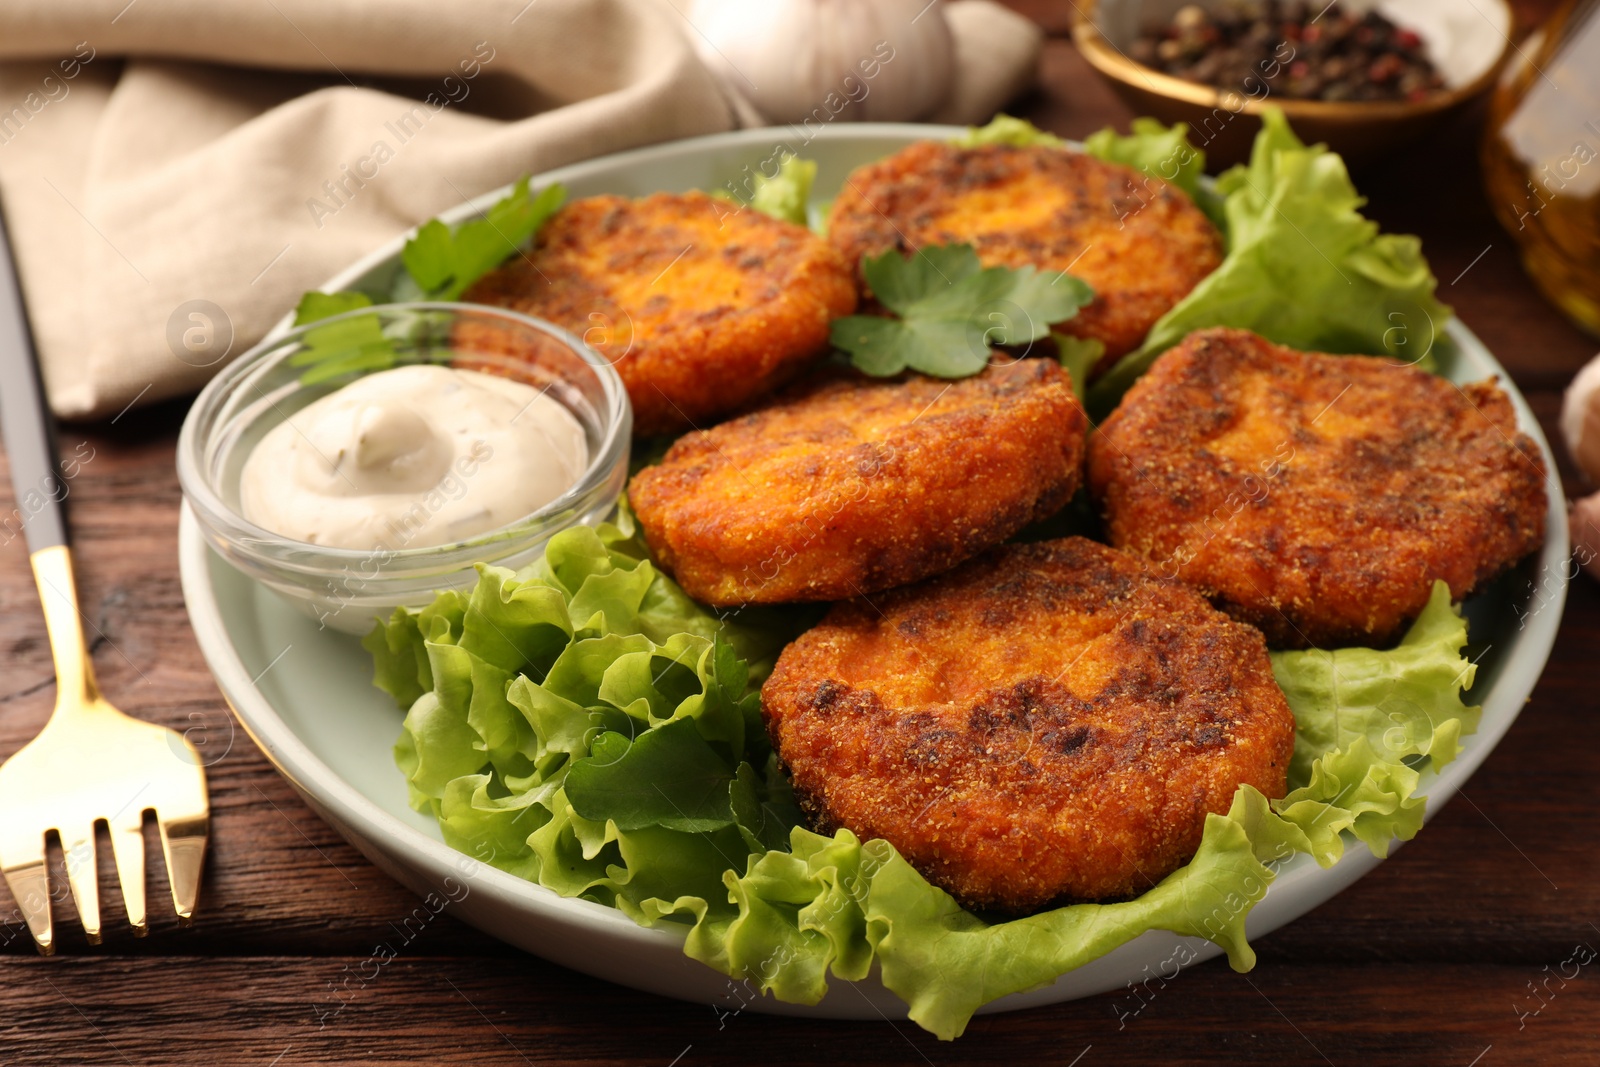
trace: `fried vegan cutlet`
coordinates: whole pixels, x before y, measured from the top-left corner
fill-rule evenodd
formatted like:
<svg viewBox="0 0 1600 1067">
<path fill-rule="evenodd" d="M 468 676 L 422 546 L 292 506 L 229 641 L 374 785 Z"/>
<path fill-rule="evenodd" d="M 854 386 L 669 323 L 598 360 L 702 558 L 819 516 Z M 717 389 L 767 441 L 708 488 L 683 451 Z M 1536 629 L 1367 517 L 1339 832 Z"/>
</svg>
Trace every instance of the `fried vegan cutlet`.
<svg viewBox="0 0 1600 1067">
<path fill-rule="evenodd" d="M 1491 380 L 1459 387 L 1442 378 L 1380 358 L 1302 353 L 1239 329 L 1197 331 L 1157 360 L 1090 440 L 1089 485 L 1105 513 L 1110 541 L 1197 587 L 1228 613 L 1263 630 L 1274 647 L 1386 645 L 1424 608 L 1435 580 L 1445 580 L 1460 599 L 1543 543 L 1546 510 L 1545 465 L 1535 442 L 1518 431 L 1511 401 Z"/>
<path fill-rule="evenodd" d="M 568 203 L 545 224 L 531 253 L 511 259 L 472 286 L 461 299 L 511 309 L 549 320 L 578 335 L 616 366 L 632 402 L 635 433 L 641 436 L 679 430 L 717 418 L 764 394 L 827 350 L 830 319 L 853 312 L 857 302 L 852 270 L 834 249 L 804 228 L 698 194 L 657 194 L 638 200 L 602 195 Z"/>
<path fill-rule="evenodd" d="M 1239 784 L 1249 783 L 1270 797 L 1283 796 L 1296 727 L 1258 631 L 1222 615 L 1181 582 L 1150 577 L 1140 560 L 1077 537 L 998 548 L 936 579 L 865 600 L 846 601 L 785 649 L 761 693 L 767 726 L 805 812 L 822 833 L 846 826 L 863 839 L 886 838 L 920 873 L 968 906 L 1026 913 L 1058 902 L 1122 898 L 1142 893 L 1188 860 L 1199 845 L 1207 812 L 1225 813 Z"/>
<path fill-rule="evenodd" d="M 1095 299 L 1059 328 L 1061 332 L 1102 342 L 1106 348 L 1096 373 L 1141 344 L 1153 323 L 1222 262 L 1222 236 L 1185 193 L 1156 178 L 1074 151 L 1045 146 L 1021 147 L 997 144 L 966 148 L 929 140 L 853 171 L 831 209 L 828 238 L 857 270 L 863 256 L 895 249 L 905 254 L 927 245 L 972 244 L 984 266 L 1035 266 L 1042 272 L 1069 272 L 1093 287 Z"/>
<path fill-rule="evenodd" d="M 1031 359 L 991 366 L 979 375 L 954 382 L 915 375 L 885 381 L 834 370 L 813 374 L 755 413 L 678 439 L 660 464 L 638 472 L 628 495 L 655 558 L 694 598 L 713 605 L 837 600 L 904 584 L 947 569 L 1063 507 L 1079 484 L 1086 420 L 1066 375 L 1053 360 Z"/>
</svg>

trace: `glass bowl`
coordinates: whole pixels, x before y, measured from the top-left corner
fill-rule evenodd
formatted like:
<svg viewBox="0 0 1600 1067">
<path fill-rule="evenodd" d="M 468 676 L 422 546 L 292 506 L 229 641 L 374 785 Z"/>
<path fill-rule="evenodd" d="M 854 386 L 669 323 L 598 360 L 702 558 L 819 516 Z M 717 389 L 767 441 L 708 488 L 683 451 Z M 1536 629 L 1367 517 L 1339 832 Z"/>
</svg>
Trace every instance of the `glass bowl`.
<svg viewBox="0 0 1600 1067">
<path fill-rule="evenodd" d="M 627 476 L 633 417 L 622 382 L 612 366 L 577 337 L 545 321 L 498 308 L 456 303 L 416 302 L 361 308 L 268 338 L 225 368 L 200 394 L 184 422 L 179 439 L 177 465 L 182 491 L 208 543 L 232 565 L 330 628 L 362 634 L 398 607 L 425 607 L 440 590 L 470 588 L 476 581 L 475 563 L 485 563 L 515 569 L 537 560 L 549 539 L 566 528 L 603 521 L 612 514 Z M 435 546 L 361 549 L 331 547 L 287 538 L 248 521 L 240 510 L 241 471 L 251 451 L 264 435 L 311 403 L 368 374 L 409 363 L 434 363 L 506 376 L 543 390 L 571 413 L 583 428 L 591 461 L 576 482 L 552 502 L 510 524 L 461 540 Z"/>
</svg>

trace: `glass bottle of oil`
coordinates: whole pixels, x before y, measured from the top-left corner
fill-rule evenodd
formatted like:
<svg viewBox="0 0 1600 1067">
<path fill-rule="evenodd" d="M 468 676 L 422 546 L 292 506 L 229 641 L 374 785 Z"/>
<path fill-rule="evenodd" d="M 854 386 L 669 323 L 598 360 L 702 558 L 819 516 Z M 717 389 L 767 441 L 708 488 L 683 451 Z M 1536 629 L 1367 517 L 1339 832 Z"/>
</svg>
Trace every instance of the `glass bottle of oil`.
<svg viewBox="0 0 1600 1067">
<path fill-rule="evenodd" d="M 1527 271 L 1543 293 L 1586 330 L 1600 337 L 1600 0 L 1567 0 L 1541 32 L 1520 46 L 1491 101 L 1483 150 L 1483 163 L 1489 200 L 1500 222 L 1519 244 Z"/>
</svg>

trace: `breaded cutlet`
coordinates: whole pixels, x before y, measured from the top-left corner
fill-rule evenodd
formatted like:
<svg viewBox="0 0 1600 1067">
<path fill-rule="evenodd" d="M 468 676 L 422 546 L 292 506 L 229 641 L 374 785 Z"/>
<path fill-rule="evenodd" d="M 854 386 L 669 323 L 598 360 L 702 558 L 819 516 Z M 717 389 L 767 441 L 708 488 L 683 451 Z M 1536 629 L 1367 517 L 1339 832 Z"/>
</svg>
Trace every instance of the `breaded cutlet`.
<svg viewBox="0 0 1600 1067">
<path fill-rule="evenodd" d="M 1273 647 L 1385 646 L 1426 606 L 1435 580 L 1447 581 L 1455 598 L 1462 599 L 1543 543 L 1547 505 L 1545 463 L 1533 440 L 1519 432 L 1510 399 L 1492 380 L 1463 386 L 1387 358 L 1307 353 L 1276 345 L 1248 331 L 1220 328 L 1196 332 L 1159 358 L 1090 439 L 1088 482 L 1105 518 L 1111 543 L 1194 585 L 1230 614 L 1262 629 Z"/>
<path fill-rule="evenodd" d="M 1295 718 L 1276 684 L 1261 633 L 1220 613 L 1183 583 L 1151 577 L 1141 561 L 1082 537 L 998 548 L 928 582 L 842 603 L 785 649 L 761 693 L 768 729 L 812 826 L 824 833 L 846 826 L 863 839 L 885 838 L 926 877 L 967 906 L 1022 914 L 1063 902 L 1127 898 L 1143 892 L 1192 858 L 1209 813 L 1226 813 L 1240 784 L 1251 784 L 1269 797 L 1282 797 L 1295 736 Z"/>
<path fill-rule="evenodd" d="M 828 350 L 829 323 L 857 307 L 853 273 L 837 251 L 805 228 L 696 193 L 660 194 L 637 199 L 601 195 L 568 203 L 545 224 L 531 253 L 515 256 L 468 289 L 462 300 L 504 307 L 545 319 L 579 336 L 617 368 L 632 402 L 635 435 L 646 436 L 705 426 L 772 390 Z M 494 339 L 476 336 L 470 341 L 479 351 L 494 350 Z"/>
<path fill-rule="evenodd" d="M 884 380 L 827 368 L 814 373 L 751 414 L 677 440 L 661 462 L 636 474 L 628 496 L 655 558 L 692 597 L 712 605 L 835 600 L 888 588 L 943 571 L 1065 506 L 1080 482 L 1086 419 L 1064 371 L 1052 360 L 1030 359 L 993 365 L 977 376 L 951 382 L 914 374 Z"/>
</svg>

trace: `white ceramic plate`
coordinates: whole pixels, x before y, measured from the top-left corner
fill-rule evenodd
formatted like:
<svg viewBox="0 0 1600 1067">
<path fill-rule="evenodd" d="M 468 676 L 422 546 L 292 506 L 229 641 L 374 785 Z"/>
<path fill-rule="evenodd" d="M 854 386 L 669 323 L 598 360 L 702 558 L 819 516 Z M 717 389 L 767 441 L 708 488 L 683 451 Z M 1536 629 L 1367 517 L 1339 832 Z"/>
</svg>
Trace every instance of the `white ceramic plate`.
<svg viewBox="0 0 1600 1067">
<path fill-rule="evenodd" d="M 372 687 L 370 660 L 355 638 L 324 630 L 233 569 L 207 547 L 187 506 L 181 518 L 179 548 L 184 596 L 203 655 L 247 732 L 314 809 L 380 868 L 420 895 L 438 892 L 454 915 L 492 935 L 559 964 L 632 987 L 695 1002 L 739 1004 L 729 979 L 683 956 L 678 932 L 642 929 L 611 908 L 559 896 L 444 846 L 434 821 L 408 808 L 406 785 L 390 754 L 402 718 L 388 697 Z M 1427 786 L 1430 816 L 1473 773 L 1508 729 L 1532 690 L 1552 647 L 1565 595 L 1564 564 L 1569 553 L 1561 489 L 1552 473 L 1548 539 L 1541 552 L 1467 605 L 1474 648 L 1488 645 L 1471 698 L 1485 706 L 1480 732 L 1465 740 L 1463 754 Z M 629 152 L 552 171 L 536 182 L 563 181 L 572 197 L 720 188 L 786 146 L 818 162 L 817 196 L 825 198 L 853 168 L 921 139 L 954 136 L 954 127 L 863 124 L 824 129 L 807 143 L 798 131 L 754 130 L 701 138 Z M 1201 961 L 1221 952 L 1207 941 L 1152 931 L 1042 989 L 1001 999 L 983 1010 L 1002 1012 L 1109 991 L 1170 959 L 1181 940 Z M 1353 839 L 1342 861 L 1326 871 L 1302 854 L 1283 866 L 1263 901 L 1248 915 L 1248 933 L 1257 939 L 1331 898 L 1379 862 Z M 904 1005 L 874 980 L 856 984 L 837 982 L 817 1007 L 786 1005 L 763 997 L 748 1006 L 753 1010 L 838 1018 L 904 1017 Z M 1447 330 L 1461 351 L 1449 376 L 1463 382 L 1506 373 L 1470 331 L 1454 321 Z M 402 242 L 398 239 L 334 279 L 326 290 L 392 278 Z M 1522 428 L 1540 444 L 1551 472 L 1556 463 L 1521 394 L 1506 381 Z M 502 189 L 446 214 L 447 219 L 464 218 L 504 195 Z"/>
</svg>

